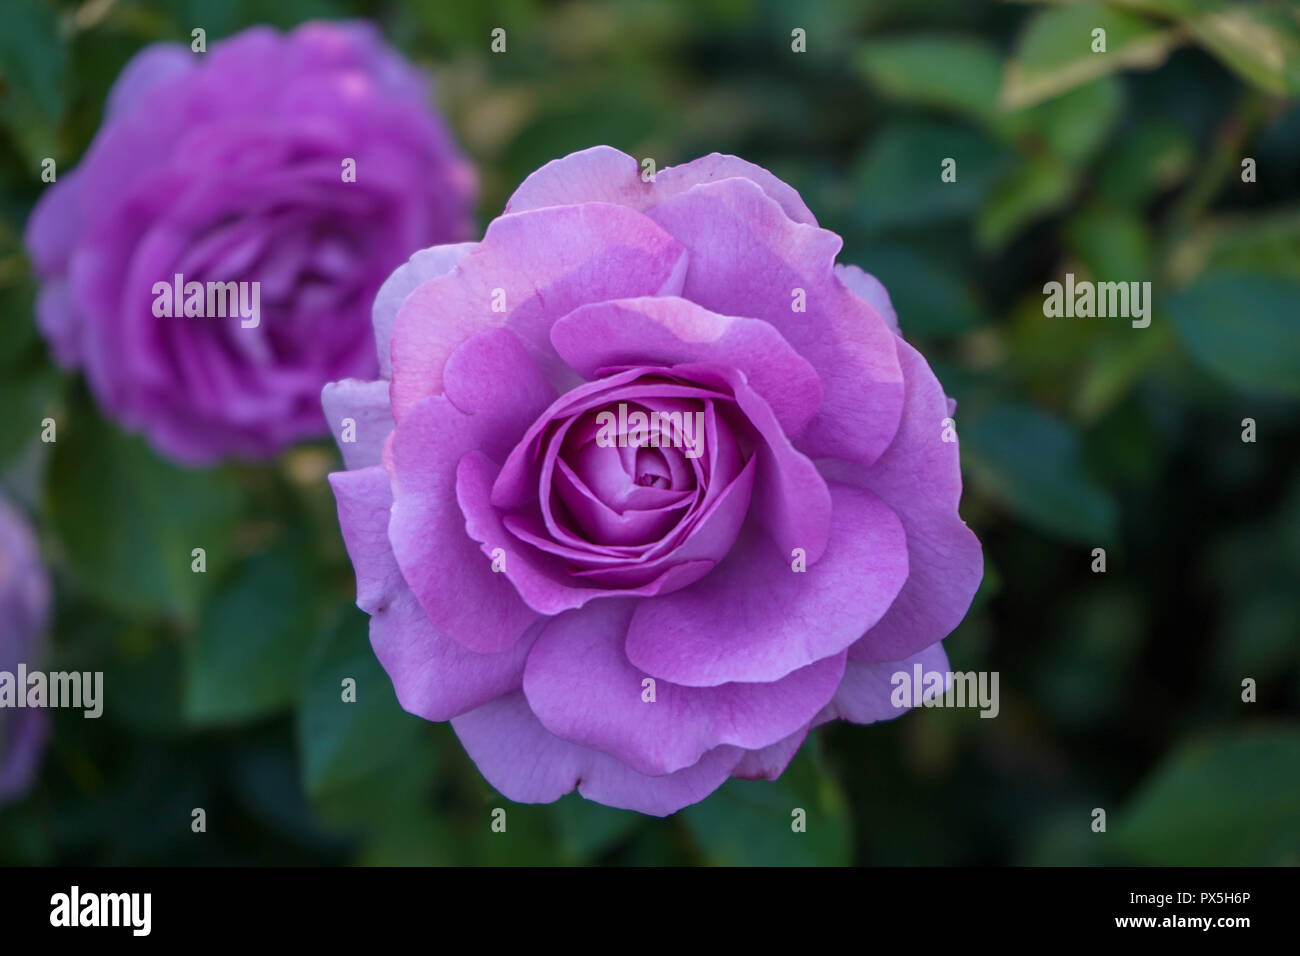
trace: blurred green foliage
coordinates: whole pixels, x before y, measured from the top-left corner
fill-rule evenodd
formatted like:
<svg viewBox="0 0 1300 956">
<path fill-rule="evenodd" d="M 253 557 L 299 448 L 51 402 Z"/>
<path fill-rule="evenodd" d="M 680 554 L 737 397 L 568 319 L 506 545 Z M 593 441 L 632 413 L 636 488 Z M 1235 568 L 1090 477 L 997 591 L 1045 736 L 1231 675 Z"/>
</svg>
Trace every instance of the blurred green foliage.
<svg viewBox="0 0 1300 956">
<path fill-rule="evenodd" d="M 996 3 L 973 0 L 681 0 L 677 2 L 485 2 L 12 0 L 0 12 L 0 484 L 34 516 L 58 586 L 51 668 L 104 671 L 108 706 L 98 722 L 60 711 L 41 779 L 27 799 L 0 812 L 0 863 L 1206 863 L 1300 863 L 1300 33 L 1295 5 L 1189 0 Z M 501 805 L 449 731 L 403 713 L 369 648 L 324 476 L 338 461 L 323 443 L 298 448 L 271 464 L 180 470 L 99 418 L 80 380 L 56 371 L 31 323 L 32 282 L 20 239 L 46 155 L 70 169 L 91 139 L 114 76 L 141 45 L 206 28 L 210 42 L 250 24 L 344 16 L 375 18 L 395 45 L 436 72 L 439 101 L 482 174 L 481 222 L 490 220 L 522 177 L 547 160 L 601 142 L 668 166 L 713 151 L 737 153 L 782 175 L 845 242 L 844 256 L 887 282 L 907 336 L 921 347 L 956 400 L 968 484 L 962 512 L 984 542 L 988 574 L 969 617 L 947 643 L 954 668 L 1000 671 L 1001 714 L 927 710 L 884 725 L 821 728 L 778 783 L 731 782 L 702 804 L 661 822 L 569 797 L 550 807 L 510 806 L 507 834 L 489 831 L 490 808 Z M 1065 275 L 1154 284 L 1153 323 L 1043 316 L 1042 285 Z M 343 679 L 356 680 L 357 704 L 335 707 Z M 46 414 L 59 420 L 57 444 L 36 439 Z M 508 53 L 489 53 L 490 30 L 507 29 Z M 791 808 L 808 810 L 808 833 L 790 832 Z M 208 833 L 190 832 L 190 809 L 207 809 Z M 192 547 L 206 547 L 207 573 L 190 573 Z M 957 159 L 957 182 L 940 183 L 943 159 Z M 1111 821 L 1106 835 L 1089 829 L 1098 806 Z M 1107 548 L 1107 572 L 1093 573 L 1093 547 Z M 1242 703 L 1243 678 L 1258 681 L 1258 701 Z M 793 28 L 807 31 L 807 53 L 791 51 Z M 1107 30 L 1105 55 L 1091 50 L 1096 27 Z M 1244 418 L 1256 421 L 1257 441 L 1242 442 Z"/>
</svg>

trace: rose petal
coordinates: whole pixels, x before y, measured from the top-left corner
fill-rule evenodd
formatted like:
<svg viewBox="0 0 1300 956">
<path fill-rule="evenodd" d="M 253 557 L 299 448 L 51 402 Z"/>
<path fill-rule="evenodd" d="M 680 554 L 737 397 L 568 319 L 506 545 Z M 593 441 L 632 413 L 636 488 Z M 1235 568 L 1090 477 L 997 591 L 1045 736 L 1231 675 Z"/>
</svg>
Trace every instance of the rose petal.
<svg viewBox="0 0 1300 956">
<path fill-rule="evenodd" d="M 600 368 L 628 365 L 707 363 L 729 366 L 743 373 L 750 386 L 770 404 L 787 435 L 796 436 L 821 403 L 822 389 L 813 367 L 789 345 L 769 322 L 717 314 L 676 296 L 618 300 L 582 306 L 556 323 L 551 330 L 551 341 L 562 358 L 583 377 L 591 379 Z"/>
<path fill-rule="evenodd" d="M 812 725 L 804 727 L 785 738 L 764 748 L 748 751 L 739 763 L 733 768 L 732 776 L 737 778 L 775 780 L 779 778 L 796 754 L 806 738 Z"/>
<path fill-rule="evenodd" d="M 829 485 L 834 509 L 829 540 L 824 556 L 801 573 L 794 571 L 789 558 L 764 545 L 757 527 L 748 525 L 724 562 L 708 576 L 685 590 L 640 602 L 629 627 L 627 651 L 629 661 L 653 677 L 691 686 L 709 686 L 735 681 L 771 681 L 847 648 L 885 613 L 907 578 L 907 548 L 901 521 L 872 493 L 840 484 Z"/>
<path fill-rule="evenodd" d="M 837 264 L 834 268 L 835 274 L 847 288 L 874 308 L 896 334 L 901 334 L 898 317 L 887 290 L 878 279 L 852 264 Z"/>
<path fill-rule="evenodd" d="M 521 687 L 524 663 L 540 626 L 500 654 L 478 654 L 441 634 L 432 626 L 402 577 L 387 537 L 392 499 L 388 476 L 380 466 L 331 474 L 330 482 L 336 496 L 343 538 L 357 576 L 358 606 L 371 615 L 370 631 L 371 645 L 392 681 L 399 703 L 409 712 L 433 721 L 446 720 Z"/>
<path fill-rule="evenodd" d="M 579 585 L 580 579 L 568 573 L 550 556 L 531 546 L 507 529 L 491 500 L 493 484 L 501 470 L 489 459 L 479 452 L 470 452 L 461 459 L 457 472 L 456 492 L 464 518 L 465 532 L 479 544 L 482 554 L 493 560 L 502 558 L 504 567 L 497 577 L 514 585 L 519 597 L 538 614 L 553 615 L 581 607 L 589 601 L 599 598 L 655 595 L 682 588 L 704 576 L 714 567 L 714 560 L 683 561 L 672 564 L 652 580 L 639 586 L 612 589 Z M 487 562 L 480 558 L 479 563 L 486 566 Z"/>
<path fill-rule="evenodd" d="M 834 716 L 856 723 L 864 724 L 897 718 L 912 707 L 911 697 L 901 708 L 895 705 L 892 698 L 895 691 L 894 674 L 905 673 L 911 682 L 914 664 L 921 664 L 924 674 L 935 672 L 945 675 L 947 685 L 948 659 L 940 643 L 936 643 L 917 654 L 899 661 L 875 663 L 850 659 L 841 684 L 830 703 Z"/>
<path fill-rule="evenodd" d="M 381 376 L 387 380 L 392 377 L 391 354 L 391 338 L 398 311 L 407 296 L 426 281 L 447 274 L 463 257 L 474 249 L 477 243 L 468 242 L 436 246 L 414 253 L 407 262 L 397 268 L 382 285 L 377 292 L 372 309 L 372 319 Z"/>
<path fill-rule="evenodd" d="M 653 182 L 643 182 L 638 160 L 611 147 L 601 145 L 577 152 L 551 162 L 529 175 L 507 202 L 505 212 L 512 213 L 551 206 L 591 202 L 608 202 L 645 210 L 700 183 L 738 177 L 750 180 L 776 201 L 793 221 L 816 225 L 816 220 L 803 202 L 797 191 L 763 168 L 734 156 L 714 153 L 684 164 L 659 170 Z"/>
<path fill-rule="evenodd" d="M 606 754 L 565 741 L 547 731 L 531 712 L 522 692 L 500 698 L 451 720 L 455 732 L 484 777 L 508 799 L 522 803 L 550 803 L 576 788 L 585 797 L 605 805 L 663 817 L 704 798 L 724 781 L 743 753 L 737 748 L 724 745 L 708 753 L 694 766 L 661 777 L 640 774 Z"/>
<path fill-rule="evenodd" d="M 525 668 L 524 691 L 531 710 L 548 730 L 566 740 L 610 754 L 637 771 L 658 776 L 694 765 L 705 753 L 724 743 L 750 750 L 769 746 L 801 728 L 831 699 L 843 675 L 845 654 L 837 654 L 769 683 L 733 683 L 712 687 L 684 687 L 664 681 L 655 682 L 653 703 L 643 700 L 643 673 L 629 663 L 623 649 L 627 627 L 636 606 L 633 600 L 603 601 L 550 620 L 534 646 Z"/>
<path fill-rule="evenodd" d="M 343 457 L 345 466 L 351 470 L 380 464 L 382 446 L 394 427 L 389 400 L 389 390 L 387 381 L 364 382 L 353 378 L 324 385 L 321 396 L 321 402 L 327 422 Z M 345 423 L 349 418 L 352 422 L 351 431 Z M 345 437 L 351 437 L 352 441 L 344 441 Z"/>
<path fill-rule="evenodd" d="M 654 207 L 646 214 L 669 232 L 689 250 L 690 264 L 681 296 L 721 314 L 740 314 L 772 323 L 788 343 L 809 361 L 820 377 L 824 401 L 799 438 L 799 448 L 812 457 L 834 456 L 869 465 L 884 451 L 896 430 L 903 401 L 903 380 L 894 348 L 896 337 L 875 310 L 848 290 L 832 271 L 842 241 L 835 234 L 791 221 L 774 201 L 748 180 L 734 179 L 695 187 Z M 804 291 L 806 312 L 793 311 L 799 289 Z"/>
<path fill-rule="evenodd" d="M 984 573 L 981 544 L 957 513 L 962 488 L 958 442 L 945 442 L 943 421 L 948 415 L 948 404 L 941 387 L 927 363 L 915 349 L 900 339 L 897 346 L 906 376 L 907 392 L 902 424 L 893 445 L 865 475 L 852 468 L 838 468 L 839 477 L 867 487 L 893 508 L 906 530 L 910 571 L 905 585 L 886 615 L 850 650 L 851 658 L 870 661 L 900 660 L 946 637 L 964 618 Z"/>
<path fill-rule="evenodd" d="M 545 407 L 553 393 L 521 345 L 508 330 L 490 330 L 465 342 L 453 366 L 468 376 L 491 369 L 501 376 L 499 388 L 460 393 L 461 400 L 481 402 L 466 414 L 443 395 L 421 401 L 396 428 L 391 444 L 395 499 L 389 531 L 397 561 L 412 590 L 435 627 L 475 652 L 499 652 L 514 643 L 535 617 L 503 575 L 494 572 L 469 536 L 456 496 L 456 470 L 461 457 L 484 448 L 489 454 L 502 454 L 520 432 Z"/>
<path fill-rule="evenodd" d="M 680 289 L 686 261 L 682 246 L 655 224 L 635 211 L 605 203 L 556 207 L 500 217 L 489 226 L 483 241 L 448 274 L 426 282 L 408 296 L 398 311 L 392 342 L 394 414 L 398 421 L 421 398 L 442 392 L 444 363 L 456 346 L 475 332 L 494 325 L 509 325 L 533 349 L 543 368 L 559 377 L 562 367 L 549 342 L 550 325 L 576 307 L 594 301 L 643 295 L 675 294 Z M 493 311 L 494 303 L 500 303 L 505 311 Z"/>
<path fill-rule="evenodd" d="M 104 115 L 104 122 L 118 120 L 137 108 L 152 90 L 176 83 L 184 76 L 197 68 L 199 60 L 188 48 L 176 43 L 155 43 L 143 48 L 132 57 L 115 80 L 106 100 Z"/>
</svg>

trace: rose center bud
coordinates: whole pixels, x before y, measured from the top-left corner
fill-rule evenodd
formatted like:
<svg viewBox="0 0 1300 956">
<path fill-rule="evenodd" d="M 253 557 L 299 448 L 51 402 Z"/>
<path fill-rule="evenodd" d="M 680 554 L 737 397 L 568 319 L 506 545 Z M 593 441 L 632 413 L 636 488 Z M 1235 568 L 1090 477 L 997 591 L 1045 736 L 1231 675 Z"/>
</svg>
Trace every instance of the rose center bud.
<svg viewBox="0 0 1300 956">
<path fill-rule="evenodd" d="M 649 448 L 643 448 L 638 451 L 635 470 L 636 476 L 635 481 L 638 486 L 662 489 L 671 488 L 671 473 L 663 456 L 657 449 Z"/>
<path fill-rule="evenodd" d="M 661 369 L 626 370 L 575 390 L 554 405 L 533 428 L 530 455 L 513 455 L 506 473 L 532 459 L 538 496 L 533 504 L 510 509 L 504 525 L 538 552 L 534 555 L 551 569 L 589 585 L 619 589 L 658 582 L 663 594 L 705 575 L 731 548 L 747 513 L 756 470 L 754 432 L 729 390 L 711 382 L 688 381 Z"/>
</svg>

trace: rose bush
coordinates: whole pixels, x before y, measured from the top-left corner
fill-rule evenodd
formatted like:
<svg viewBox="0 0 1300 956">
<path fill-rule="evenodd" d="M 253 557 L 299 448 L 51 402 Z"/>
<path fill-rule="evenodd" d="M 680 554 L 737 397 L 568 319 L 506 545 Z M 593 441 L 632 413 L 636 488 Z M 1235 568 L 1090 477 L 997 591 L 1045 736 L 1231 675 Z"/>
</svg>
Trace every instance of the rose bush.
<svg viewBox="0 0 1300 956">
<path fill-rule="evenodd" d="M 36 542 L 24 520 L 6 501 L 0 499 L 0 671 L 15 675 L 20 662 L 32 668 L 39 667 L 49 602 L 49 582 L 40 560 Z M 48 711 L 38 708 L 6 709 L 0 709 L 0 805 L 24 792 L 35 774 L 48 732 Z"/>
<path fill-rule="evenodd" d="M 464 238 L 469 230 L 474 179 L 439 118 L 429 110 L 425 78 L 386 46 L 369 25 L 312 23 L 285 34 L 253 27 L 198 53 L 173 43 L 149 46 L 134 57 L 114 84 L 100 129 L 80 165 L 51 184 L 29 220 L 26 241 L 41 285 L 37 320 L 60 364 L 83 368 L 100 405 L 129 429 L 143 431 L 160 451 L 184 463 L 204 463 L 229 455 L 264 457 L 299 439 L 325 433 L 318 398 L 322 384 L 341 377 L 374 375 L 377 367 L 369 336 L 369 307 L 382 280 L 417 247 Z M 205 315 L 159 315 L 157 283 L 172 284 L 178 274 L 188 283 L 242 283 L 258 283 L 259 319 L 232 317 L 221 299 Z"/>
<path fill-rule="evenodd" d="M 776 778 L 814 726 L 837 717 L 863 723 L 894 717 L 889 678 L 898 669 L 947 670 L 940 642 L 964 616 L 983 573 L 980 545 L 958 515 L 961 481 L 949 401 L 923 357 L 900 337 L 887 293 L 871 275 L 835 263 L 840 239 L 820 228 L 793 188 L 744 160 L 714 154 L 642 181 L 635 159 L 603 146 L 552 162 L 526 179 L 479 243 L 435 247 L 416 254 L 382 286 L 373 308 L 382 378 L 327 385 L 322 400 L 348 469 L 330 476 L 373 647 L 407 711 L 451 724 L 485 777 L 507 797 L 522 802 L 549 802 L 575 788 L 595 801 L 662 816 L 701 799 L 730 776 Z"/>
</svg>

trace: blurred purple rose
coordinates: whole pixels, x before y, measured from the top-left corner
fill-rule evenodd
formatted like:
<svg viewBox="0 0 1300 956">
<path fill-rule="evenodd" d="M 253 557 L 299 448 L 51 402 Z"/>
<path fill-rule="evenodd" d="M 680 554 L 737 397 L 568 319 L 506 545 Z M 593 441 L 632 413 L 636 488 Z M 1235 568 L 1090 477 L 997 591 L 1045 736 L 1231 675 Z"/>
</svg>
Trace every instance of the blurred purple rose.
<svg viewBox="0 0 1300 956">
<path fill-rule="evenodd" d="M 448 720 L 488 781 L 516 802 L 551 802 L 572 789 L 605 804 L 663 816 L 704 797 L 730 776 L 775 779 L 813 728 L 836 717 L 863 723 L 894 717 L 889 676 L 899 670 L 947 671 L 941 640 L 962 620 L 982 576 L 981 546 L 957 514 L 961 483 L 949 401 L 923 357 L 897 334 L 894 312 L 881 283 L 852 266 L 836 266 L 839 237 L 820 228 L 793 188 L 745 160 L 713 154 L 643 182 L 635 159 L 603 146 L 550 163 L 525 181 L 479 243 L 425 249 L 394 273 L 376 297 L 374 319 L 383 378 L 327 385 L 322 400 L 349 469 L 330 476 L 373 645 L 405 709 L 432 720 Z"/>
<path fill-rule="evenodd" d="M 367 320 L 376 289 L 413 248 L 464 238 L 469 232 L 474 178 L 441 121 L 430 109 L 426 80 L 364 24 L 308 23 L 285 35 L 259 26 L 213 44 L 205 54 L 172 43 L 147 47 L 131 60 L 112 89 L 101 128 L 79 166 L 50 185 L 28 224 L 26 239 L 42 287 L 36 310 L 40 325 L 61 365 L 82 367 L 102 407 L 128 428 L 143 431 L 160 451 L 182 462 L 201 464 L 229 455 L 262 458 L 301 438 L 325 434 L 317 397 L 325 381 L 376 373 Z M 204 312 L 183 314 L 184 303 L 163 289 L 177 284 L 187 300 L 187 283 L 201 283 Z M 228 296 L 243 282 L 245 313 Z"/>
<path fill-rule="evenodd" d="M 19 515 L 6 501 L 0 500 L 0 671 L 15 675 L 20 661 L 33 668 L 39 666 L 49 601 L 49 586 L 32 533 Z M 0 805 L 24 792 L 34 776 L 48 731 L 48 711 L 41 709 L 5 709 L 0 709 Z"/>
</svg>

